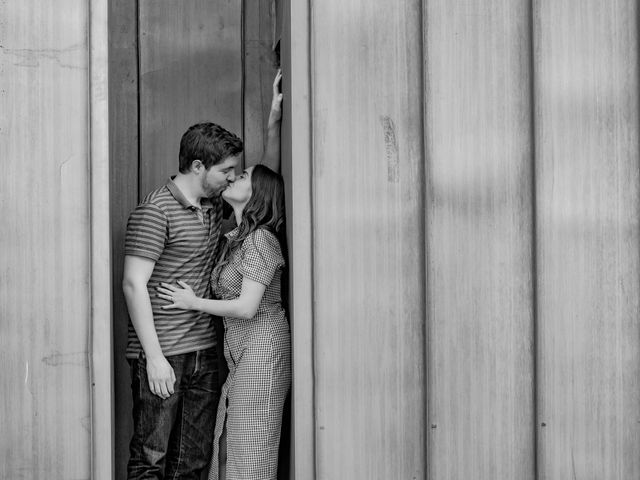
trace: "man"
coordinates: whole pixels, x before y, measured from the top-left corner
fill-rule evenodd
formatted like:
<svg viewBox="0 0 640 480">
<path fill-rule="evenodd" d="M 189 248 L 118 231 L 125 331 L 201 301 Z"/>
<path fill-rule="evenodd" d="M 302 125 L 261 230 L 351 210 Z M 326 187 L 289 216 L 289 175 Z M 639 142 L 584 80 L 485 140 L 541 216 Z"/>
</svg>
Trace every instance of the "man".
<svg viewBox="0 0 640 480">
<path fill-rule="evenodd" d="M 198 479 L 210 460 L 215 417 L 219 395 L 217 340 L 212 316 L 194 311 L 164 310 L 160 307 L 167 304 L 157 296 L 156 289 L 161 282 L 174 283 L 178 280 L 185 280 L 199 296 L 209 297 L 209 278 L 217 253 L 222 224 L 222 202 L 220 194 L 235 178 L 235 171 L 243 146 L 240 138 L 211 122 L 191 126 L 180 140 L 179 173 L 162 187 L 152 191 L 130 215 L 126 233 L 123 287 L 130 318 L 127 350 L 126 354 L 131 366 L 134 426 L 128 466 L 128 479 Z M 273 96 L 267 132 L 267 145 L 261 162 L 279 170 L 280 154 L 280 125 L 282 96 L 279 92 L 280 71 L 273 84 Z"/>
<path fill-rule="evenodd" d="M 129 479 L 156 478 L 200 478 L 200 473 L 208 464 L 217 403 L 219 397 L 218 362 L 214 324 L 211 316 L 191 311 L 169 311 L 160 309 L 165 302 L 157 297 L 155 290 L 161 281 L 173 283 L 178 279 L 186 280 L 200 295 L 208 296 L 209 277 L 216 254 L 222 219 L 222 205 L 220 194 L 235 178 L 235 171 L 243 147 L 240 139 L 216 124 L 204 123 L 191 126 L 182 137 L 179 158 L 179 173 L 162 187 L 151 192 L 131 214 L 127 227 L 123 287 L 130 317 L 127 356 L 131 364 L 134 424 L 134 433 L 131 441 L 128 474 Z"/>
</svg>

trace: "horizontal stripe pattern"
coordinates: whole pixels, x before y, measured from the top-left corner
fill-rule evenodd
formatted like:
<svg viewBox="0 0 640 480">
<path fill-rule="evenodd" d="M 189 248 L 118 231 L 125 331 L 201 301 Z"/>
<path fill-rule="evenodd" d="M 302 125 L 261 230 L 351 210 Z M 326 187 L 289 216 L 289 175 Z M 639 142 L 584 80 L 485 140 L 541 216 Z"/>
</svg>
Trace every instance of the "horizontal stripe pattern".
<svg viewBox="0 0 640 480">
<path fill-rule="evenodd" d="M 212 316 L 200 312 L 162 309 L 168 302 L 158 297 L 156 288 L 163 282 L 174 284 L 179 280 L 183 280 L 192 287 L 197 296 L 210 298 L 209 279 L 217 250 L 222 214 L 222 203 L 219 197 L 207 202 L 203 201 L 201 216 L 196 207 L 190 204 L 171 179 L 166 185 L 150 193 L 130 215 L 125 240 L 125 254 L 149 258 L 156 263 L 147 286 L 151 302 L 156 330 L 163 353 L 167 356 L 185 353 L 213 346 L 216 342 Z M 129 322 L 127 357 L 134 358 L 138 356 L 142 348 L 131 321 Z"/>
</svg>

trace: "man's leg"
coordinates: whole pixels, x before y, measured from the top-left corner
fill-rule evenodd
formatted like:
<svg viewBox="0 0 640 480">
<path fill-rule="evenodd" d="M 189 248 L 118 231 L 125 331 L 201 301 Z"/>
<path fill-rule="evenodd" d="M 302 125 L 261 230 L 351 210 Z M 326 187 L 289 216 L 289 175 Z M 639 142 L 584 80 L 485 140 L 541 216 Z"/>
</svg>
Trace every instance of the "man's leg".
<svg viewBox="0 0 640 480">
<path fill-rule="evenodd" d="M 181 390 L 183 397 L 181 414 L 176 421 L 176 428 L 171 437 L 170 453 L 167 461 L 166 476 L 167 480 L 200 480 L 202 472 L 207 470 L 211 457 L 215 420 L 220 391 L 218 378 L 219 372 L 218 356 L 215 347 L 206 350 L 193 353 L 189 365 L 189 370 L 185 369 Z"/>
<path fill-rule="evenodd" d="M 134 432 L 130 445 L 130 457 L 128 465 L 128 480 L 159 479 L 164 479 L 165 465 L 169 440 L 174 423 L 180 409 L 181 397 L 177 392 L 165 400 L 153 394 L 149 388 L 146 367 L 146 360 L 142 354 L 138 359 L 130 360 L 132 384 Z M 183 355 L 168 358 L 174 369 L 177 380 L 176 385 L 180 380 L 180 365 Z"/>
</svg>

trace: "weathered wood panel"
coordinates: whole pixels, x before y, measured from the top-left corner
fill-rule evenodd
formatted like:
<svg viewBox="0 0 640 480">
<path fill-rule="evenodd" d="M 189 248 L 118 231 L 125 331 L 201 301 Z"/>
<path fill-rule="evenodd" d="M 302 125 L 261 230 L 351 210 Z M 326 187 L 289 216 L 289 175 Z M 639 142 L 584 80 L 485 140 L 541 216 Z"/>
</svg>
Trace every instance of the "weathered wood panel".
<svg viewBox="0 0 640 480">
<path fill-rule="evenodd" d="M 245 0 L 243 10 L 243 60 L 244 64 L 243 73 L 243 131 L 245 164 L 249 166 L 258 163 L 264 150 L 266 139 L 266 128 L 270 109 L 272 93 L 272 83 L 277 70 L 276 59 L 273 49 L 273 42 L 275 23 L 275 0 Z"/>
<path fill-rule="evenodd" d="M 89 21 L 89 121 L 90 235 L 91 308 L 90 382 L 91 386 L 91 480 L 114 480 L 113 459 L 113 419 L 114 406 L 113 399 L 112 292 L 110 206 L 109 118 L 108 111 L 109 105 L 108 74 L 109 60 L 108 28 L 109 6 L 108 0 L 90 0 Z"/>
<path fill-rule="evenodd" d="M 187 2 L 139 0 L 140 68 L 140 191 L 141 195 L 165 183 L 169 176 L 177 171 L 180 138 L 189 126 L 200 121 L 213 121 L 242 136 L 242 107 L 241 2 L 226 1 L 213 3 L 208 0 L 194 0 Z"/>
<path fill-rule="evenodd" d="M 3 224 L 0 230 L 0 362 L 4 371 L 0 377 L 2 437 L 0 441 L 0 477 L 14 479 L 57 478 L 89 478 L 91 474 L 91 388 L 89 376 L 89 346 L 91 322 L 88 137 L 88 3 L 81 0 L 64 0 L 52 3 L 32 1 L 0 3 L 0 155 L 4 172 L 0 180 L 0 202 L 3 206 Z"/>
<path fill-rule="evenodd" d="M 290 478 L 310 480 L 315 480 L 315 448 L 313 340 L 313 272 L 312 247 L 311 154 L 309 52 L 309 3 L 285 0 L 278 2 L 277 17 L 281 23 L 283 18 L 289 26 L 281 40 L 283 109 L 282 132 L 282 173 L 285 178 L 289 272 L 289 310 L 292 339 L 293 380 L 291 393 L 292 411 Z"/>
<path fill-rule="evenodd" d="M 317 479 L 356 478 L 421 478 L 425 475 L 424 414 L 424 234 L 421 49 L 421 1 L 413 0 L 395 2 L 363 0 L 349 1 L 328 0 L 311 4 L 311 59 L 313 147 L 313 262 L 316 441 Z"/>
<path fill-rule="evenodd" d="M 122 280 L 126 224 L 129 213 L 137 204 L 139 199 L 138 184 L 139 165 L 138 82 L 138 56 L 137 3 L 130 0 L 111 0 L 109 4 L 110 12 L 109 58 L 110 136 L 110 205 L 112 248 L 113 333 L 114 345 L 114 437 L 115 479 L 126 478 L 126 465 L 129 454 L 129 443 L 132 431 L 132 403 L 129 365 L 125 357 L 128 327 L 128 316 L 122 288 Z"/>
<path fill-rule="evenodd" d="M 631 0 L 604 1 L 578 0 L 561 2 L 535 2 L 535 95 L 537 207 L 539 295 L 539 380 L 538 393 L 539 463 L 540 479 L 580 478 L 618 480 L 640 478 L 640 340 L 639 230 L 638 15 L 638 2 Z"/>
<path fill-rule="evenodd" d="M 429 478 L 433 480 L 464 479 L 534 479 L 535 472 L 533 409 L 534 390 L 531 161 L 532 155 L 529 10 L 527 1 L 484 0 L 479 2 L 433 0 L 425 3 L 425 33 L 427 196 L 428 374 L 429 408 L 427 421 Z"/>
</svg>

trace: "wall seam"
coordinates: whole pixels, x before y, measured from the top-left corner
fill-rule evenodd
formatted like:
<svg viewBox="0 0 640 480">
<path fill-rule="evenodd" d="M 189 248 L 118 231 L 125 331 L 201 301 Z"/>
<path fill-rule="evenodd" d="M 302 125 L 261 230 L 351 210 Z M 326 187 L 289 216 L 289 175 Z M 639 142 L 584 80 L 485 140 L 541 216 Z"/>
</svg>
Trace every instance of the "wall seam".
<svg viewBox="0 0 640 480">
<path fill-rule="evenodd" d="M 421 190 L 423 207 L 425 213 L 422 219 L 422 237 L 424 242 L 423 259 L 423 273 L 424 297 L 423 301 L 424 311 L 423 337 L 424 341 L 423 366 L 424 377 L 423 392 L 423 443 L 425 451 L 424 478 L 428 480 L 430 476 L 431 453 L 430 418 L 431 409 L 430 386 L 430 375 L 429 364 L 431 356 L 430 344 L 431 332 L 431 325 L 429 311 L 429 253 L 427 231 L 429 219 L 429 207 L 428 203 L 429 193 L 429 169 L 427 147 L 427 116 L 428 74 L 427 61 L 428 57 L 427 34 L 428 25 L 427 20 L 427 2 L 421 2 L 421 17 L 420 21 L 421 37 L 421 78 L 422 90 L 421 94 L 422 108 L 421 126 L 423 134 L 421 139 L 422 143 L 421 147 L 423 156 L 422 167 L 423 189 Z"/>
<path fill-rule="evenodd" d="M 536 117 L 535 46 L 535 0 L 529 0 L 529 55 L 530 99 L 529 103 L 530 113 L 531 156 L 530 163 L 531 187 L 531 282 L 532 306 L 532 323 L 531 327 L 533 368 L 532 377 L 532 400 L 533 410 L 532 414 L 533 438 L 533 478 L 537 480 L 539 476 L 539 453 L 538 448 L 539 436 L 538 428 L 539 406 L 538 391 L 539 369 L 538 361 L 539 357 L 538 350 L 538 263 L 537 255 L 538 239 L 537 204 L 537 189 L 536 166 L 537 151 L 536 146 Z"/>
<path fill-rule="evenodd" d="M 137 91 L 137 109 L 136 113 L 137 121 L 137 164 L 138 168 L 137 181 L 137 203 L 141 203 L 142 179 L 140 173 L 142 170 L 142 133 L 141 110 L 141 59 L 140 36 L 140 15 L 141 11 L 140 6 L 140 0 L 136 0 L 136 16 L 135 23 L 136 33 L 135 35 L 136 43 L 135 47 L 136 51 L 136 73 L 137 83 L 136 87 Z"/>
<path fill-rule="evenodd" d="M 241 18 L 240 27 L 241 32 L 240 51 L 241 58 L 240 60 L 241 70 L 240 93 L 240 113 L 242 138 L 243 142 L 246 142 L 246 135 L 245 106 L 246 84 L 246 40 L 245 36 L 246 32 L 246 19 L 245 15 L 246 9 L 246 0 L 243 0 L 240 4 L 240 14 Z M 242 156 L 243 160 L 241 170 L 245 169 L 247 161 L 246 154 L 246 149 Z"/>
<path fill-rule="evenodd" d="M 312 376 L 312 407 L 313 417 L 312 422 L 314 429 L 313 435 L 311 436 L 314 465 L 313 469 L 314 479 L 318 479 L 318 472 L 319 468 L 318 461 L 317 442 L 315 430 L 318 424 L 317 411 L 317 396 L 316 392 L 317 378 L 317 365 L 316 332 L 315 326 L 316 310 L 315 266 L 316 262 L 315 237 L 315 192 L 313 180 L 314 176 L 314 167 L 315 137 L 313 127 L 314 97 L 313 93 L 315 84 L 313 73 L 315 45 L 313 32 L 314 24 L 314 11 L 315 5 L 313 0 L 309 0 L 307 15 L 307 29 L 309 50 L 307 60 L 307 73 L 309 81 L 308 101 L 309 121 L 308 125 L 309 137 L 309 150 L 310 172 L 309 178 L 310 230 L 311 268 L 310 278 L 311 298 L 311 322 Z"/>
</svg>

